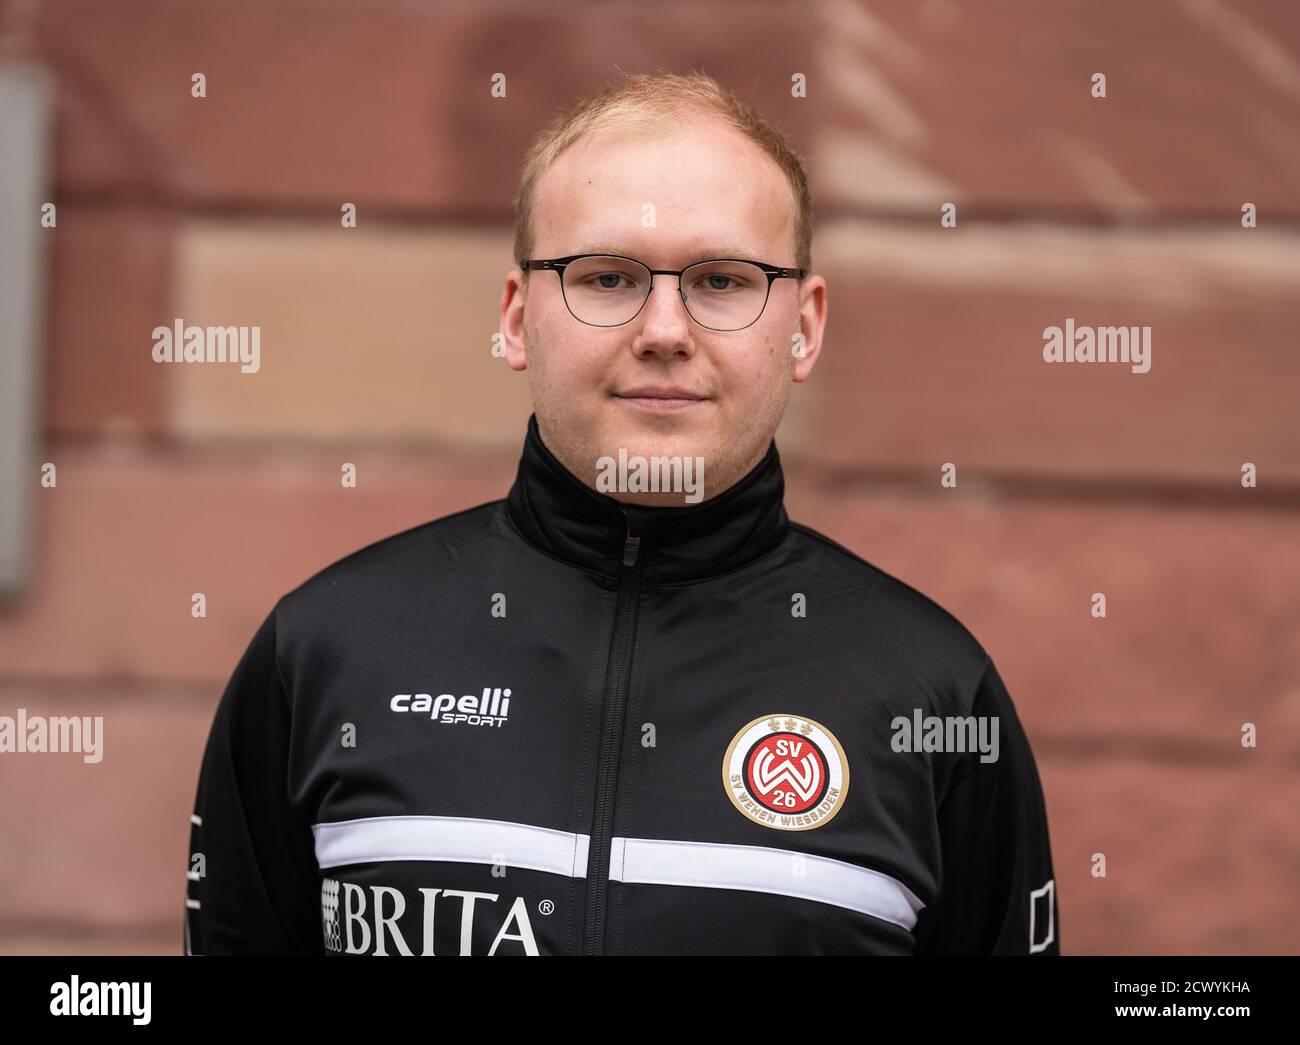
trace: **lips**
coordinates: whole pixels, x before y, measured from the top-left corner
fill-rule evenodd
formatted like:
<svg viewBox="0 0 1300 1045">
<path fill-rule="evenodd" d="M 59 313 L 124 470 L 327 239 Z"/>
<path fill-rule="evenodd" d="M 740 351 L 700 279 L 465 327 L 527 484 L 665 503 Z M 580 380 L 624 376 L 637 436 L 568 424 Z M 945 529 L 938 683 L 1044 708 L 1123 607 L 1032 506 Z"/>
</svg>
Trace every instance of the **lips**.
<svg viewBox="0 0 1300 1045">
<path fill-rule="evenodd" d="M 615 393 L 619 398 L 640 399 L 683 400 L 699 401 L 707 397 L 683 388 L 675 387 L 642 386 Z"/>
<path fill-rule="evenodd" d="M 706 401 L 707 397 L 683 388 L 654 386 L 634 388 L 615 393 L 615 397 L 629 405 L 644 411 L 661 413 L 689 409 Z"/>
</svg>

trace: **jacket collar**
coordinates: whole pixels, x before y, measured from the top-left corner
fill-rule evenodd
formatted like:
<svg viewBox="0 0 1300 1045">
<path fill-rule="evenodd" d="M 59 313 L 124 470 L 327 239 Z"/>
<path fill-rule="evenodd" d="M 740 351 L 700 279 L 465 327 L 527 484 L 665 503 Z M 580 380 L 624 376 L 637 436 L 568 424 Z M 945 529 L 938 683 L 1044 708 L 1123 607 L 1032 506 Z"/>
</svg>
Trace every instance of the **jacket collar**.
<svg viewBox="0 0 1300 1045">
<path fill-rule="evenodd" d="M 745 476 L 717 496 L 693 505 L 677 507 L 628 506 L 583 484 L 551 452 L 541 440 L 535 415 L 531 415 L 517 474 L 507 498 L 507 513 L 525 539 L 549 554 L 607 578 L 617 579 L 622 568 L 626 536 L 641 537 L 639 554 L 645 583 L 670 583 L 702 579 L 736 569 L 774 549 L 785 538 L 790 524 L 783 505 L 784 479 L 774 439 L 762 460 Z"/>
</svg>

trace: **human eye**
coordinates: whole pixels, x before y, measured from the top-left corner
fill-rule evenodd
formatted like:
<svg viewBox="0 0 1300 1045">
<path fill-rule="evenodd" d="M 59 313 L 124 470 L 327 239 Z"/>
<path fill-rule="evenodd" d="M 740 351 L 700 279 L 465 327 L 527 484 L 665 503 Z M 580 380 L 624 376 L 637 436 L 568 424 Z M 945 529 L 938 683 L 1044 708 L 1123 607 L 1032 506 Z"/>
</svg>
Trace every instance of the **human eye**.
<svg viewBox="0 0 1300 1045">
<path fill-rule="evenodd" d="M 710 273 L 703 277 L 700 282 L 705 282 L 705 290 L 721 292 L 740 284 L 736 277 L 723 273 Z"/>
<path fill-rule="evenodd" d="M 754 277 L 746 266 L 730 263 L 719 263 L 703 268 L 693 275 L 691 282 L 692 289 L 713 294 L 728 294 L 750 289 L 756 285 Z"/>
<path fill-rule="evenodd" d="M 646 277 L 644 269 L 638 268 L 634 263 L 610 256 L 596 256 L 592 255 L 573 262 L 566 272 L 566 282 L 569 286 L 587 293 L 598 295 L 606 295 L 640 290 Z"/>
<path fill-rule="evenodd" d="M 618 290 L 630 285 L 635 285 L 634 281 L 625 273 L 614 271 L 605 271 L 592 273 L 584 277 L 583 281 L 586 285 L 599 290 Z M 624 281 L 624 285 L 620 286 L 620 281 Z"/>
</svg>

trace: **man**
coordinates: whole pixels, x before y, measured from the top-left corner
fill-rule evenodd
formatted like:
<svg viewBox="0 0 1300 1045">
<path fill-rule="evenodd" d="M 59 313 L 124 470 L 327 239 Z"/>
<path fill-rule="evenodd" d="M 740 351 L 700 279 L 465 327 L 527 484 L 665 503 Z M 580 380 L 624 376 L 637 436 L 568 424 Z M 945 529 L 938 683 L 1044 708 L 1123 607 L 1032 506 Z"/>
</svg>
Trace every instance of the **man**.
<svg viewBox="0 0 1300 1045">
<path fill-rule="evenodd" d="M 500 332 L 509 366 L 528 373 L 534 409 L 509 497 L 394 535 L 340 560 L 280 599 L 254 638 L 222 698 L 203 762 L 194 820 L 186 947 L 191 953 L 462 954 L 1059 953 L 1059 929 L 1044 803 L 1031 750 L 997 670 L 975 639 L 938 605 L 816 532 L 788 521 L 774 436 L 793 383 L 806 381 L 819 357 L 827 310 L 825 280 L 810 273 L 811 210 L 803 167 L 775 130 L 705 76 L 632 76 L 561 115 L 529 152 L 519 192 L 516 261 L 502 296 Z"/>
</svg>

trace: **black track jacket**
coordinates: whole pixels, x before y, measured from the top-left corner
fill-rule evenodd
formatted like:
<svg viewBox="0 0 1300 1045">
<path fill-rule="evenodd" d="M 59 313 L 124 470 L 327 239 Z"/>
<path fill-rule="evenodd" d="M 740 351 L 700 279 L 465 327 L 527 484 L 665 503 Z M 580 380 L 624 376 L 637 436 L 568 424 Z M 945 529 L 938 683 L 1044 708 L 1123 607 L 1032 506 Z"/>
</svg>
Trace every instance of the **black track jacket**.
<svg viewBox="0 0 1300 1045">
<path fill-rule="evenodd" d="M 716 497 L 684 508 L 626 506 L 583 485 L 544 447 L 533 416 L 509 496 L 379 540 L 329 566 L 280 599 L 254 636 L 221 697 L 202 761 L 191 831 L 185 954 L 1058 954 L 1060 933 L 1044 801 L 1032 751 L 995 665 L 967 629 L 934 602 L 815 531 L 787 520 L 776 442 L 750 474 Z"/>
</svg>

